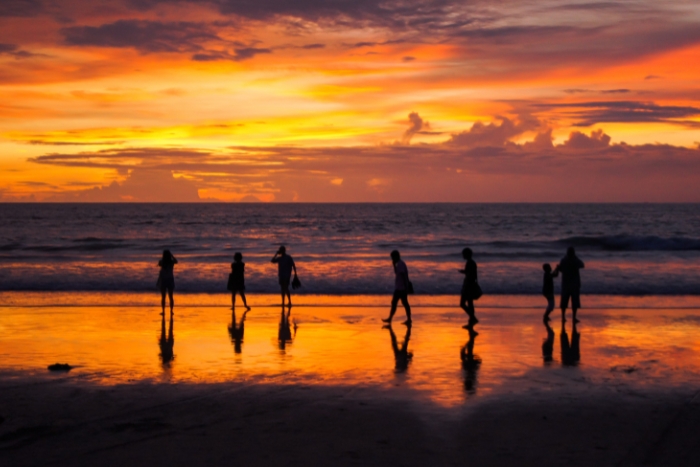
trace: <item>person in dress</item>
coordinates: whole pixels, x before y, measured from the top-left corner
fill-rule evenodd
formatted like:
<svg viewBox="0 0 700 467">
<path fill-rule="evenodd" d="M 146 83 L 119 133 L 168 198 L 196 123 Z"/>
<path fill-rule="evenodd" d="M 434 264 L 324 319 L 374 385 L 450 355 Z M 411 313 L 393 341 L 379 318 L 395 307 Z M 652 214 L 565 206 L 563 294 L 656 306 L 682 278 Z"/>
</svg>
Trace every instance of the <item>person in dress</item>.
<svg viewBox="0 0 700 467">
<path fill-rule="evenodd" d="M 174 267 L 178 262 L 177 260 L 167 248 L 163 252 L 161 260 L 159 260 L 158 265 L 160 267 L 160 271 L 158 281 L 158 286 L 161 292 L 161 298 L 162 312 L 163 314 L 165 309 L 166 291 L 169 297 L 170 309 L 171 314 L 173 313 L 174 305 L 173 293 L 174 291 Z"/>
<path fill-rule="evenodd" d="M 477 263 L 472 259 L 473 251 L 469 248 L 463 248 L 462 255 L 466 261 L 464 269 L 457 271 L 465 275 L 461 293 L 460 306 L 466 313 L 469 317 L 468 325 L 462 326 L 466 329 L 479 322 L 475 315 L 474 300 L 478 299 L 481 295 L 481 290 L 477 278 Z"/>
<path fill-rule="evenodd" d="M 250 311 L 250 307 L 247 304 L 245 293 L 245 278 L 244 276 L 245 264 L 242 260 L 242 255 L 239 251 L 234 254 L 234 261 L 231 265 L 231 273 L 229 277 L 228 290 L 231 291 L 232 297 L 232 308 L 235 309 L 236 301 L 236 295 L 239 294 L 247 311 Z"/>
<path fill-rule="evenodd" d="M 293 271 L 296 280 L 297 272 L 294 260 L 290 255 L 286 254 L 286 247 L 281 245 L 271 261 L 273 263 L 278 264 L 278 271 L 279 283 L 281 288 L 282 304 L 283 308 L 285 305 L 285 295 L 288 300 L 288 306 L 291 307 L 292 305 L 290 289 L 291 276 Z"/>
<path fill-rule="evenodd" d="M 398 302 L 400 300 L 405 310 L 407 319 L 402 324 L 411 325 L 411 309 L 408 301 L 409 285 L 408 269 L 404 261 L 401 259 L 399 251 L 393 250 L 390 254 L 393 264 L 395 275 L 395 282 L 394 291 L 391 304 L 391 309 L 389 317 L 381 320 L 386 323 L 391 323 L 391 322 L 396 311 Z"/>
</svg>

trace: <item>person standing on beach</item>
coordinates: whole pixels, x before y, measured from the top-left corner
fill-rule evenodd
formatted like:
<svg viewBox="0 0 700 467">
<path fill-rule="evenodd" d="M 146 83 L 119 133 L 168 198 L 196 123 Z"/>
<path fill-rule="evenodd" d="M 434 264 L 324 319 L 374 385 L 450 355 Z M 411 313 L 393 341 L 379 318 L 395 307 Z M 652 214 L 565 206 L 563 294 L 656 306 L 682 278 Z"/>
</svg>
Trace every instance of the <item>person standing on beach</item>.
<svg viewBox="0 0 700 467">
<path fill-rule="evenodd" d="M 393 317 L 396 311 L 399 300 L 401 301 L 406 313 L 407 320 L 402 324 L 411 325 L 411 310 L 407 297 L 409 290 L 409 283 L 408 270 L 405 262 L 401 259 L 399 251 L 393 250 L 390 254 L 393 264 L 395 275 L 395 282 L 394 293 L 392 298 L 390 314 L 388 318 L 381 320 L 386 323 L 391 323 Z"/>
<path fill-rule="evenodd" d="M 574 323 L 578 322 L 576 317 L 577 311 L 580 307 L 580 289 L 581 283 L 579 270 L 585 268 L 584 264 L 576 255 L 573 247 L 568 247 L 566 256 L 560 262 L 555 271 L 555 273 L 561 272 L 562 276 L 562 285 L 560 305 L 562 313 L 562 322 L 565 322 L 565 314 L 570 298 L 571 300 L 573 319 Z"/>
<path fill-rule="evenodd" d="M 549 315 L 553 310 L 555 306 L 554 291 L 554 278 L 558 276 L 558 269 L 553 272 L 550 263 L 546 263 L 542 266 L 544 271 L 543 284 L 542 295 L 546 298 L 548 303 L 543 319 L 545 323 L 549 320 Z"/>
<path fill-rule="evenodd" d="M 244 305 L 249 312 L 250 308 L 247 304 L 245 293 L 245 287 L 244 272 L 245 264 L 242 260 L 242 255 L 239 251 L 234 254 L 234 261 L 231 265 L 231 271 L 228 283 L 228 290 L 231 291 L 232 297 L 232 308 L 235 309 L 236 299 L 236 293 L 240 294 Z"/>
<path fill-rule="evenodd" d="M 170 309 L 171 314 L 173 313 L 174 303 L 173 297 L 174 287 L 174 265 L 178 263 L 177 259 L 172 254 L 168 249 L 163 250 L 162 259 L 157 263 L 160 268 L 160 271 L 157 284 L 161 292 L 161 298 L 162 312 L 164 315 L 166 291 L 167 291 L 169 297 Z"/>
<path fill-rule="evenodd" d="M 478 299 L 481 295 L 481 289 L 478 283 L 477 276 L 477 263 L 472 259 L 473 251 L 469 248 L 463 248 L 462 255 L 466 261 L 465 268 L 457 271 L 465 275 L 461 292 L 460 307 L 466 312 L 469 317 L 469 323 L 462 327 L 466 329 L 479 322 L 475 315 L 474 300 Z"/>
<path fill-rule="evenodd" d="M 288 306 L 292 307 L 291 294 L 289 289 L 291 280 L 292 271 L 294 272 L 295 280 L 297 276 L 297 272 L 294 260 L 291 256 L 286 254 L 286 247 L 282 245 L 275 254 L 271 261 L 273 263 L 278 264 L 278 269 L 279 283 L 281 288 L 282 304 L 283 308 L 285 305 L 285 295 L 288 299 Z"/>
</svg>

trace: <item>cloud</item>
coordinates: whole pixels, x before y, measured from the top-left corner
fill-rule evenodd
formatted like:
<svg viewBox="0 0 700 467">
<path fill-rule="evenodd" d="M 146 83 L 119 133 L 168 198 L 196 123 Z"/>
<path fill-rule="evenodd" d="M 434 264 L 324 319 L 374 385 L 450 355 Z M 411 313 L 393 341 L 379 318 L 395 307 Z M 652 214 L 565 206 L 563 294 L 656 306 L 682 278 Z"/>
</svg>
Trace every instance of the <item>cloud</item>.
<svg viewBox="0 0 700 467">
<path fill-rule="evenodd" d="M 410 144 L 410 141 L 415 134 L 420 133 L 424 129 L 430 129 L 430 124 L 422 119 L 416 112 L 411 112 L 408 116 L 410 126 L 404 133 L 401 140 L 402 144 Z"/>
<path fill-rule="evenodd" d="M 39 56 L 45 56 L 42 54 L 37 54 L 24 50 L 20 50 L 18 46 L 14 44 L 0 43 L 0 55 L 9 55 L 13 56 L 17 59 L 21 59 L 34 57 Z"/>
<path fill-rule="evenodd" d="M 531 118 L 524 117 L 518 122 L 504 118 L 492 123 L 477 123 L 469 130 L 455 134 L 443 143 L 349 147 L 233 147 L 220 151 L 144 148 L 118 149 L 67 154 L 54 153 L 30 159 L 36 163 L 55 166 L 112 169 L 121 174 L 129 173 L 131 182 L 91 190 L 91 199 L 122 196 L 144 199 L 137 185 L 147 192 L 148 180 L 156 180 L 149 190 L 155 196 L 168 197 L 171 192 L 158 187 L 170 182 L 173 174 L 185 176 L 191 198 L 194 188 L 208 193 L 207 198 L 216 198 L 215 192 L 237 200 L 249 195 L 264 199 L 311 201 L 319 200 L 356 202 L 367 201 L 579 201 L 700 201 L 700 189 L 695 176 L 700 172 L 700 149 L 658 144 L 644 145 L 613 144 L 610 136 L 599 130 L 586 134 L 574 130 L 562 144 L 553 145 L 552 131 Z M 525 130 L 536 128 L 540 130 L 531 141 L 516 143 L 509 140 Z M 413 130 L 423 126 L 416 113 L 411 121 Z M 161 178 L 148 178 L 144 174 L 161 174 Z"/>
<path fill-rule="evenodd" d="M 54 195 L 50 200 L 57 201 L 104 202 L 195 202 L 200 201 L 196 185 L 185 179 L 174 177 L 170 171 L 164 170 L 154 170 L 134 169 L 122 183 L 115 181 L 108 185 L 95 187 L 88 189 Z"/>
<path fill-rule="evenodd" d="M 35 16 L 41 13 L 43 9 L 43 6 L 40 0 L 2 0 L 0 3 L 0 17 L 28 17 Z"/>
<path fill-rule="evenodd" d="M 321 49 L 326 47 L 326 45 L 321 43 L 314 43 L 310 44 L 302 45 L 300 48 L 309 50 L 314 49 Z"/>
<path fill-rule="evenodd" d="M 522 116 L 518 122 L 505 117 L 500 117 L 500 124 L 495 122 L 487 124 L 481 122 L 477 122 L 468 130 L 453 135 L 446 144 L 461 147 L 470 147 L 489 146 L 494 147 L 501 146 L 508 142 L 511 138 L 536 129 L 540 126 L 540 122 L 536 119 L 530 116 Z"/>
<path fill-rule="evenodd" d="M 596 130 L 591 132 L 590 137 L 578 131 L 571 132 L 568 139 L 564 142 L 563 147 L 578 150 L 590 150 L 603 149 L 609 147 L 611 139 L 608 135 L 604 134 L 603 130 Z"/>
<path fill-rule="evenodd" d="M 700 115 L 700 108 L 689 106 L 664 106 L 653 103 L 630 101 L 597 101 L 593 102 L 553 104 L 534 104 L 535 108 L 562 109 L 562 113 L 575 121 L 574 126 L 590 126 L 598 123 L 611 122 L 643 123 L 656 122 L 669 123 L 690 126 L 697 126 L 698 122 L 688 119 Z"/>
<path fill-rule="evenodd" d="M 187 22 L 164 22 L 141 20 L 120 20 L 100 26 L 77 26 L 60 29 L 66 43 L 75 46 L 89 46 L 127 48 L 133 48 L 143 53 L 174 52 L 186 52 L 199 51 L 203 49 L 203 44 L 211 41 L 218 42 L 222 40 L 207 24 Z"/>
</svg>

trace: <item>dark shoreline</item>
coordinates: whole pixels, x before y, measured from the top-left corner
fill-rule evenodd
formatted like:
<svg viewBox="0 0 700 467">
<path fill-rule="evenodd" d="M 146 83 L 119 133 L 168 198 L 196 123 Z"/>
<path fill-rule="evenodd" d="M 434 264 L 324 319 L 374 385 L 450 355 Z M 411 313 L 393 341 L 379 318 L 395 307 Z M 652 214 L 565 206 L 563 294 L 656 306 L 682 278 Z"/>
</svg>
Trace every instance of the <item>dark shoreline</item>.
<svg viewBox="0 0 700 467">
<path fill-rule="evenodd" d="M 547 388 L 532 394 L 488 398 L 457 408 L 440 407 L 430 403 L 397 399 L 391 391 L 368 388 L 227 383 L 215 384 L 180 384 L 146 383 L 111 386 L 85 385 L 68 378 L 40 383 L 32 379 L 0 381 L 3 421 L 0 425 L 0 455 L 12 466 L 57 465 L 85 466 L 220 465 L 239 463 L 251 465 L 466 465 L 516 465 L 521 466 L 574 465 L 619 466 L 642 465 L 696 465 L 700 450 L 695 438 L 700 426 L 700 401 L 696 392 L 675 390 L 667 392 L 621 392 L 599 387 L 587 391 Z"/>
</svg>

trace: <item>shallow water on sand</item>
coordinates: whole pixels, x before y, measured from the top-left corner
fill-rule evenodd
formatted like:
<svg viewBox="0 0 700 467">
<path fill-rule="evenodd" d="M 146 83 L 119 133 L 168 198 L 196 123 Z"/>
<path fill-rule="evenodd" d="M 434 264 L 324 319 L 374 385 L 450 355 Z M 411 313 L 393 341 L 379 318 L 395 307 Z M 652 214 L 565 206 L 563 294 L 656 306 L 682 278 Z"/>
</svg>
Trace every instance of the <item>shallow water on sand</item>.
<svg viewBox="0 0 700 467">
<path fill-rule="evenodd" d="M 478 336 L 461 328 L 465 316 L 458 308 L 425 305 L 414 308 L 414 324 L 410 330 L 401 324 L 403 311 L 399 310 L 392 329 L 383 329 L 380 320 L 389 310 L 377 307 L 373 297 L 354 297 L 350 306 L 337 307 L 342 297 L 317 297 L 316 306 L 295 306 L 286 323 L 279 306 L 257 306 L 246 316 L 242 340 L 237 345 L 231 310 L 223 306 L 198 306 L 191 304 L 176 307 L 172 321 L 168 312 L 162 317 L 158 307 L 120 306 L 7 306 L 0 308 L 0 378 L 68 378 L 92 384 L 111 385 L 135 382 L 238 382 L 307 385 L 336 385 L 386 388 L 408 397 L 426 398 L 442 406 L 453 406 L 488 395 L 522 395 L 534 389 L 572 387 L 585 390 L 603 386 L 623 390 L 676 388 L 700 384 L 700 308 L 631 309 L 603 308 L 583 310 L 576 331 L 568 320 L 564 339 L 558 312 L 554 311 L 550 334 L 541 321 L 541 310 L 532 308 L 478 308 Z M 75 366 L 69 373 L 48 373 L 47 365 L 58 362 Z M 234 320 L 240 325 L 243 309 L 239 307 Z M 551 359 L 545 357 L 548 341 L 552 346 Z"/>
</svg>

